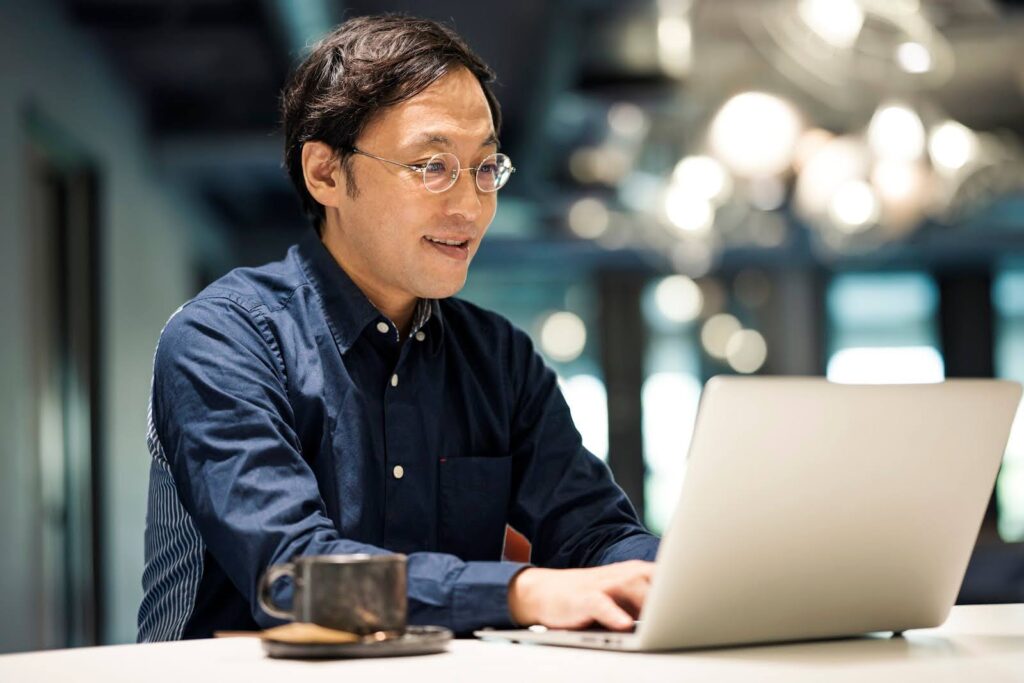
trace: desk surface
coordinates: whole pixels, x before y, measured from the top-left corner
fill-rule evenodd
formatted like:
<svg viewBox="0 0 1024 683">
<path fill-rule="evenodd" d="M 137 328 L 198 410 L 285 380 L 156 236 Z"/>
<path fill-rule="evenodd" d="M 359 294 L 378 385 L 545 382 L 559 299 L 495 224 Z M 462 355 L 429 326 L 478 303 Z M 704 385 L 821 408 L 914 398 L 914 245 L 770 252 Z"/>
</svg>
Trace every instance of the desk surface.
<svg viewBox="0 0 1024 683">
<path fill-rule="evenodd" d="M 579 680 L 588 683 L 603 681 L 750 681 L 889 681 L 1024 681 L 1024 604 L 956 607 L 943 628 L 908 632 L 903 639 L 863 638 L 827 642 L 662 654 L 615 653 L 543 646 L 515 645 L 458 639 L 445 654 L 387 659 L 313 661 L 274 660 L 264 657 L 259 642 L 250 637 L 60 650 L 0 656 L 0 681 L 130 681 L 194 683 L 201 681 L 292 682 L 337 681 L 424 683 L 480 680 L 487 683 Z"/>
</svg>

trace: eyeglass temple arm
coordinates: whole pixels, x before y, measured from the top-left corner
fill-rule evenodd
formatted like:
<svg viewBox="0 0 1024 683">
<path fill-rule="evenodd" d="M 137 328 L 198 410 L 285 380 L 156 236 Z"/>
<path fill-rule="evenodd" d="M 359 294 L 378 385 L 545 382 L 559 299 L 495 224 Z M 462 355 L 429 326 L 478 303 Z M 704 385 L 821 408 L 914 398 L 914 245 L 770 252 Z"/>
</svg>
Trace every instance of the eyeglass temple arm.
<svg viewBox="0 0 1024 683">
<path fill-rule="evenodd" d="M 424 167 L 421 165 L 411 165 L 377 156 L 366 152 L 355 147 L 351 147 L 352 152 L 384 162 L 399 166 L 421 173 Z"/>
</svg>

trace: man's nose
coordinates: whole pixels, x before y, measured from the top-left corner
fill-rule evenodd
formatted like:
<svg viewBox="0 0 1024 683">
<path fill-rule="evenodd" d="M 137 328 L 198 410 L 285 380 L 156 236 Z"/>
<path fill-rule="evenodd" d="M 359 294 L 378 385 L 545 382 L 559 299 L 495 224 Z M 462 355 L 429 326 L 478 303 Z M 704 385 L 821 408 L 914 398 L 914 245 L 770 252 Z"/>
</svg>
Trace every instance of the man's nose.
<svg viewBox="0 0 1024 683">
<path fill-rule="evenodd" d="M 479 218 L 482 208 L 480 193 L 476 185 L 475 178 L 470 171 L 462 170 L 453 186 L 445 192 L 446 207 L 448 215 L 457 215 L 469 222 L 474 222 Z"/>
</svg>

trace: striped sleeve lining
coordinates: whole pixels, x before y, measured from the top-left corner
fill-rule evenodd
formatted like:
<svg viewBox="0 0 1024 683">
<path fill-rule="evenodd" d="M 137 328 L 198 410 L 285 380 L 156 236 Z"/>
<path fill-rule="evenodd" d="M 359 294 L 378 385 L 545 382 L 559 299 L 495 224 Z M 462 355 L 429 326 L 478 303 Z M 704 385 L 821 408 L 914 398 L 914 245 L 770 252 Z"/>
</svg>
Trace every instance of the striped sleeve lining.
<svg viewBox="0 0 1024 683">
<path fill-rule="evenodd" d="M 203 569 L 204 544 L 193 521 L 180 502 L 171 471 L 155 428 L 150 404 L 147 443 L 152 460 L 149 489 L 148 516 L 145 535 L 145 565 L 143 575 L 144 598 L 140 607 L 138 622 L 138 642 L 148 642 L 180 639 L 194 607 L 197 592 Z"/>
</svg>

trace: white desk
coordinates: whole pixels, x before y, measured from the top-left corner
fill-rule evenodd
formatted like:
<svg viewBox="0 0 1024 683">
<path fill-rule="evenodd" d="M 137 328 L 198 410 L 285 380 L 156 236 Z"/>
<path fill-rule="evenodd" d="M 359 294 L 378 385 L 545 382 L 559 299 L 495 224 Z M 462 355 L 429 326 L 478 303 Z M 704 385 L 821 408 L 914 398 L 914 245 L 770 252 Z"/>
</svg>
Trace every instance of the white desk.
<svg viewBox="0 0 1024 683">
<path fill-rule="evenodd" d="M 1024 680 L 1024 604 L 957 607 L 942 628 L 908 632 L 904 639 L 868 638 L 818 643 L 665 654 L 614 653 L 542 646 L 511 645 L 465 640 L 454 641 L 446 654 L 371 660 L 291 661 L 266 659 L 256 639 L 238 638 L 62 650 L 0 656 L 0 681 L 6 683 L 48 681 L 146 682 L 196 683 L 203 681 L 258 683 L 354 682 L 451 683 L 465 681 L 533 683 L 540 680 L 577 683 L 658 681 L 852 681 L 872 683 L 887 681 L 967 681 L 974 683 Z"/>
</svg>

